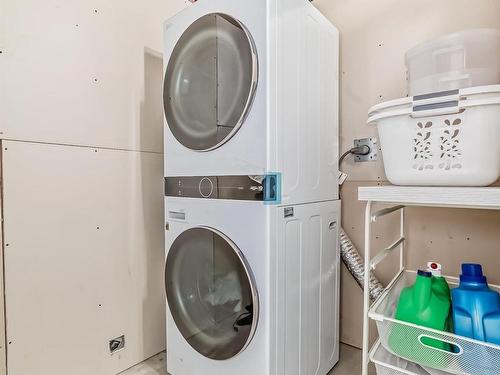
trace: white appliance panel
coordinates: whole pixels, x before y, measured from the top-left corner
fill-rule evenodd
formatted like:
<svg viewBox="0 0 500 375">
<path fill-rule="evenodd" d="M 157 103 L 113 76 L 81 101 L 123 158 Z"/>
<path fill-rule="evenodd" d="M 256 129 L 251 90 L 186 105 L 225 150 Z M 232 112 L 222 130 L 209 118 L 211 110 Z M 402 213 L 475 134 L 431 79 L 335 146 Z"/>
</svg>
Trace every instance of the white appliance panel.
<svg viewBox="0 0 500 375">
<path fill-rule="evenodd" d="M 339 270 L 338 226 L 340 205 L 339 201 L 332 201 L 283 207 L 271 206 L 258 202 L 168 197 L 166 215 L 169 229 L 166 236 L 167 260 L 172 244 L 182 233 L 191 228 L 210 228 L 224 235 L 234 243 L 245 257 L 254 278 L 258 296 L 258 313 L 255 334 L 247 347 L 234 357 L 224 360 L 209 359 L 193 348 L 181 334 L 170 309 L 167 315 L 167 342 L 168 370 L 171 375 L 188 375 L 196 373 L 211 375 L 227 375 L 237 373 L 243 375 L 259 374 L 268 375 L 326 375 L 338 360 L 339 333 L 338 328 Z"/>
<path fill-rule="evenodd" d="M 250 2 L 237 2 L 226 0 L 200 0 L 165 23 L 165 70 L 168 68 L 170 57 L 183 34 L 195 21 L 209 14 L 229 15 L 234 21 L 220 23 L 225 25 L 224 30 L 244 28 L 254 46 L 256 67 L 253 73 L 256 80 L 255 94 L 249 100 L 248 110 L 238 127 L 232 127 L 238 119 L 231 110 L 243 104 L 220 93 L 231 86 L 228 82 L 236 82 L 234 86 L 244 85 L 246 81 L 236 79 L 239 68 L 221 70 L 221 66 L 229 67 L 228 61 L 239 61 L 239 65 L 248 66 L 248 58 L 230 59 L 227 51 L 220 54 L 219 47 L 214 43 L 214 66 L 208 64 L 210 77 L 214 76 L 216 89 L 210 90 L 211 95 L 194 95 L 190 101 L 193 108 L 185 106 L 196 114 L 203 98 L 210 99 L 207 108 L 215 107 L 215 111 L 203 110 L 208 122 L 217 120 L 220 138 L 229 137 L 218 146 L 208 147 L 203 151 L 187 147 L 177 140 L 169 127 L 168 114 L 165 129 L 165 176 L 247 175 L 258 175 L 274 172 L 281 173 L 283 180 L 283 204 L 294 204 L 338 199 L 337 179 L 338 171 L 338 31 L 321 13 L 306 0 L 257 0 Z M 244 35 L 240 33 L 231 39 L 234 46 L 239 48 L 247 44 Z"/>
<path fill-rule="evenodd" d="M 245 259 L 254 278 L 258 296 L 259 307 L 256 330 L 251 341 L 242 352 L 231 358 L 223 360 L 210 359 L 196 351 L 184 338 L 175 323 L 170 308 L 167 308 L 167 370 L 172 375 L 210 374 L 219 375 L 245 374 L 248 368 L 248 375 L 255 373 L 255 369 L 261 369 L 256 373 L 269 374 L 270 328 L 270 300 L 269 263 L 271 259 L 268 242 L 268 220 L 270 207 L 261 203 L 185 198 L 167 198 L 166 218 L 170 229 L 166 232 L 166 252 L 167 260 L 173 241 L 188 229 L 204 227 L 213 229 L 224 235 L 238 247 Z"/>
<path fill-rule="evenodd" d="M 201 0 L 194 4 L 167 21 L 164 26 L 165 59 L 164 64 L 166 69 L 175 46 L 186 29 L 194 22 L 205 15 L 215 13 L 227 14 L 242 24 L 247 30 L 255 46 L 258 62 L 258 79 L 255 95 L 250 109 L 240 129 L 232 136 L 230 140 L 218 147 L 209 151 L 194 151 L 180 144 L 173 135 L 167 122 L 165 126 L 165 153 L 166 157 L 165 176 L 229 175 L 240 174 L 263 174 L 267 168 L 267 93 L 267 36 L 266 31 L 267 21 L 266 0 L 256 0 L 249 3 L 244 3 L 225 0 L 205 1 Z M 226 77 L 222 76 L 220 82 L 222 86 L 226 85 Z M 217 56 L 224 62 L 225 56 Z M 201 105 L 193 101 L 192 106 Z M 222 106 L 229 105 L 224 102 Z"/>
<path fill-rule="evenodd" d="M 340 205 L 338 201 L 299 205 L 282 208 L 277 211 L 278 221 L 277 255 L 276 266 L 278 295 L 277 312 L 278 367 L 276 375 L 324 375 L 338 362 L 339 350 L 338 306 L 339 300 L 339 263 L 338 228 L 340 224 Z M 283 219 L 287 210 L 293 208 L 293 216 Z"/>
<path fill-rule="evenodd" d="M 338 62 L 339 36 L 338 30 L 321 14 L 313 7 L 300 6 L 302 0 L 276 1 L 276 12 L 277 52 L 273 59 L 275 63 L 270 70 L 270 76 L 277 76 L 275 91 L 271 91 L 271 100 L 275 103 L 269 106 L 272 118 L 276 118 L 277 125 L 274 152 L 276 159 L 271 168 L 283 174 L 283 202 L 287 204 L 336 199 L 338 192 L 337 184 L 338 170 Z"/>
</svg>

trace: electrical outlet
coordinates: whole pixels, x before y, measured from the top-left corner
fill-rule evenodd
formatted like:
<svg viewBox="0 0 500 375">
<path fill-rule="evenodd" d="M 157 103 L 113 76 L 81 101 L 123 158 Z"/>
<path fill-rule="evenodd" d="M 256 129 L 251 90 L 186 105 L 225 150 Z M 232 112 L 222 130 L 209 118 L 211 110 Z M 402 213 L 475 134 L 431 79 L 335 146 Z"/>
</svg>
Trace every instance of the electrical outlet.
<svg viewBox="0 0 500 375">
<path fill-rule="evenodd" d="M 122 336 L 109 340 L 109 349 L 111 354 L 113 354 L 118 351 L 124 348 L 125 346 L 125 337 L 123 334 Z"/>
<path fill-rule="evenodd" d="M 374 137 L 370 137 L 372 138 L 356 139 L 354 141 L 354 147 L 364 146 L 368 146 L 370 149 L 370 153 L 366 155 L 354 155 L 354 162 L 361 162 L 374 161 L 378 160 L 378 140 Z"/>
</svg>

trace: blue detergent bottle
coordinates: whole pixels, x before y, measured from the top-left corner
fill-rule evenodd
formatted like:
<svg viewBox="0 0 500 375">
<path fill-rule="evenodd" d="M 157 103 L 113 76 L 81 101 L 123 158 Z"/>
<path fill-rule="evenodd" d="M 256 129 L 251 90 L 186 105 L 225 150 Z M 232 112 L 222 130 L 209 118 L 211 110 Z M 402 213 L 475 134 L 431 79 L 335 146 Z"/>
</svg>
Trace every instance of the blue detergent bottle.
<svg viewBox="0 0 500 375">
<path fill-rule="evenodd" d="M 452 290 L 452 311 L 455 333 L 462 336 L 495 344 L 500 346 L 500 294 L 488 287 L 487 280 L 483 273 L 481 264 L 462 264 L 462 272 L 459 287 Z"/>
</svg>

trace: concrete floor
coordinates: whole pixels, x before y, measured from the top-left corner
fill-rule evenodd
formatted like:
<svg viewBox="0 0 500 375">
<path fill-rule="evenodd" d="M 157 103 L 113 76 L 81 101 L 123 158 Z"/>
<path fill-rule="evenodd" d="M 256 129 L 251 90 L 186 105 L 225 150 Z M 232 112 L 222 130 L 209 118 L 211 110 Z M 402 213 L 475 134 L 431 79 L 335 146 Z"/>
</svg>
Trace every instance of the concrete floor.
<svg viewBox="0 0 500 375">
<path fill-rule="evenodd" d="M 340 360 L 336 367 L 328 375 L 361 375 L 361 351 L 358 349 L 347 345 L 341 344 L 340 351 Z M 166 375 L 165 364 L 166 364 L 165 357 L 165 353 L 163 352 L 136 366 L 120 374 L 123 375 Z M 375 375 L 376 373 L 373 367 L 370 371 L 370 375 Z"/>
</svg>

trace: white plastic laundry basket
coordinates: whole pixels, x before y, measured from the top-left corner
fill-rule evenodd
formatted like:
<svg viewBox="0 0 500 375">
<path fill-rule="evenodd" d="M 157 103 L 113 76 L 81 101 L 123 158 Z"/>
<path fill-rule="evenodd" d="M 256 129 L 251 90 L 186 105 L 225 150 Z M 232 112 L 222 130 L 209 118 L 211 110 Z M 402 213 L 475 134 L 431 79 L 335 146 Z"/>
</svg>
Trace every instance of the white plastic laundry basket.
<svg viewBox="0 0 500 375">
<path fill-rule="evenodd" d="M 471 186 L 486 186 L 495 182 L 500 176 L 500 85 L 492 85 L 450 91 L 399 99 L 379 104 L 371 108 L 369 112 L 368 124 L 377 125 L 384 161 L 385 171 L 389 182 L 398 185 Z"/>
<path fill-rule="evenodd" d="M 408 51 L 406 55 L 406 63 L 408 74 L 409 95 L 418 95 L 433 92 L 477 86 L 496 84 L 500 84 L 500 30 L 492 29 L 471 29 L 443 36 L 417 46 Z"/>
</svg>

